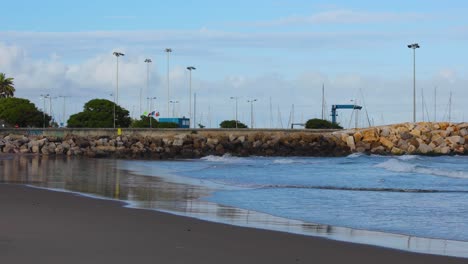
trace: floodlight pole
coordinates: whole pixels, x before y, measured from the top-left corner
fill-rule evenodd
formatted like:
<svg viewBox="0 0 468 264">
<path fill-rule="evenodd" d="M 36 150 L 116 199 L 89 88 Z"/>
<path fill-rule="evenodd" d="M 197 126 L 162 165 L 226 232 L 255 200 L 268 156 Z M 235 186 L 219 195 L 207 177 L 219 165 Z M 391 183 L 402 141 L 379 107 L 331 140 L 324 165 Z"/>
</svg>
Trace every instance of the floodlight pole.
<svg viewBox="0 0 468 264">
<path fill-rule="evenodd" d="M 256 100 L 258 99 L 250 99 L 252 100 L 247 100 L 247 103 L 248 101 L 251 105 L 251 127 L 253 130 L 254 126 L 254 121 L 253 106 L 254 102 L 258 101 Z"/>
<path fill-rule="evenodd" d="M 420 47 L 418 43 L 414 43 L 414 44 L 407 45 L 409 49 L 410 48 L 413 49 L 413 121 L 415 124 L 416 120 L 416 49 Z"/>
<path fill-rule="evenodd" d="M 169 70 L 170 65 L 169 62 L 170 54 L 172 51 L 172 49 L 170 48 L 166 48 L 165 51 L 167 55 L 167 115 L 169 115 L 170 111 L 170 68 Z"/>
<path fill-rule="evenodd" d="M 147 101 L 148 99 L 150 104 L 149 114 L 149 118 L 150 128 L 152 128 L 152 117 L 153 119 L 151 112 L 152 114 L 153 103 L 153 99 L 157 99 L 157 97 L 147 97 Z"/>
<path fill-rule="evenodd" d="M 172 113 L 173 117 L 177 117 L 175 115 L 175 104 L 179 103 L 179 101 L 171 101 L 173 100 L 169 101 L 173 106 Z"/>
<path fill-rule="evenodd" d="M 235 96 L 237 97 L 230 97 L 230 99 L 235 99 L 235 125 L 237 129 L 238 127 L 238 98 L 240 97 Z"/>
<path fill-rule="evenodd" d="M 187 69 L 188 71 L 189 69 L 189 118 L 191 122 L 192 120 L 192 70 L 196 70 L 196 68 L 192 66 L 187 67 Z M 195 127 L 195 124 L 193 124 L 193 127 Z M 191 123 L 193 123 L 192 121 Z"/>
<path fill-rule="evenodd" d="M 116 56 L 116 93 L 114 99 L 114 109 L 113 111 L 114 113 L 113 127 L 116 128 L 116 104 L 118 104 L 119 94 L 119 58 L 120 56 L 124 56 L 126 55 L 120 52 L 113 52 L 113 55 Z"/>
<path fill-rule="evenodd" d="M 47 127 L 46 126 L 45 123 L 46 125 L 45 111 L 46 111 L 45 107 L 46 109 L 46 99 L 50 97 L 50 95 L 48 94 L 44 94 L 46 95 L 41 94 L 41 96 L 43 99 L 43 128 Z"/>
<path fill-rule="evenodd" d="M 144 62 L 147 64 L 147 74 L 146 87 L 147 91 L 145 92 L 149 93 L 149 71 L 150 63 L 152 63 L 152 60 L 147 58 Z M 140 111 L 139 116 L 141 116 L 142 112 L 142 90 L 140 87 L 140 96 L 139 113 Z"/>
</svg>

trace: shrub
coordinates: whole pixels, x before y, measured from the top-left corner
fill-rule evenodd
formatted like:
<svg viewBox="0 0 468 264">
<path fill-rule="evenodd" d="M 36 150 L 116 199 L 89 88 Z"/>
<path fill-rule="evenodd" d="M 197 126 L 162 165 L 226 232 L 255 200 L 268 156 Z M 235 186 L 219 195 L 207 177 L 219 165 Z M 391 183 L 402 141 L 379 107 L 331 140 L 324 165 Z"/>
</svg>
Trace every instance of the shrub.
<svg viewBox="0 0 468 264">
<path fill-rule="evenodd" d="M 226 120 L 220 123 L 220 128 L 236 128 L 236 120 Z M 237 121 L 237 128 L 249 128 L 246 125 L 241 122 Z"/>
<path fill-rule="evenodd" d="M 329 121 L 315 118 L 316 119 L 311 119 L 306 122 L 306 126 L 304 126 L 308 129 L 344 129 L 338 124 L 334 124 Z"/>
</svg>

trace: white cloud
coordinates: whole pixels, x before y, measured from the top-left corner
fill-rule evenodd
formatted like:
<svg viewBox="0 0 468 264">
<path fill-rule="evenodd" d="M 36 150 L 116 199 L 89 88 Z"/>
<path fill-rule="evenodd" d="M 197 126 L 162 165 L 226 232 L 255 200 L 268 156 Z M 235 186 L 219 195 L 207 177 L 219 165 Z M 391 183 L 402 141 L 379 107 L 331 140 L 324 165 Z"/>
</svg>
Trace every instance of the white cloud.
<svg viewBox="0 0 468 264">
<path fill-rule="evenodd" d="M 299 25 L 322 24 L 356 24 L 381 23 L 385 22 L 394 23 L 399 23 L 411 21 L 418 21 L 429 18 L 429 16 L 425 14 L 419 13 L 385 12 L 376 12 L 362 11 L 343 9 L 336 10 L 325 11 L 309 15 L 310 16 L 295 15 L 268 21 L 247 22 L 246 25 L 261 26 L 276 26 Z"/>
</svg>

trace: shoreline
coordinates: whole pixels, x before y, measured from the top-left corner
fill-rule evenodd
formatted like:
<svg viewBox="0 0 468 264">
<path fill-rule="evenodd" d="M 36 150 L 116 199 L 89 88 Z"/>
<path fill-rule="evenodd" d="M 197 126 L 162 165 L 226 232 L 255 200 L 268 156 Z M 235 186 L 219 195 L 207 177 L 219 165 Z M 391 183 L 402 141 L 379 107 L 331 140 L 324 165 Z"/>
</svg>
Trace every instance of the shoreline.
<svg viewBox="0 0 468 264">
<path fill-rule="evenodd" d="M 229 225 L 211 222 L 149 210 L 137 210 L 123 207 L 122 201 L 101 200 L 75 194 L 31 188 L 23 185 L 0 184 L 0 210 L 6 214 L 0 220 L 3 230 L 0 239 L 0 259 L 8 263 L 28 263 L 39 260 L 51 263 L 82 263 L 87 260 L 93 262 L 100 261 L 117 263 L 140 262 L 185 263 L 310 263 L 318 261 L 325 263 L 466 263 L 466 259 L 414 253 L 366 245 L 342 242 L 322 238 Z"/>
<path fill-rule="evenodd" d="M 364 245 L 375 247 L 412 253 L 462 258 L 468 258 L 468 252 L 464 249 L 468 247 L 468 241 L 443 239 L 417 236 L 400 233 L 391 233 L 387 232 L 362 229 L 309 222 L 272 215 L 265 213 L 239 208 L 198 199 L 189 202 L 193 204 L 198 204 L 199 208 L 185 212 L 181 212 L 174 209 L 150 208 L 140 207 L 138 201 L 123 200 L 92 194 L 69 190 L 36 186 L 32 184 L 15 184 L 18 185 L 23 185 L 29 188 L 47 191 L 62 193 L 79 196 L 87 198 L 121 203 L 123 208 L 154 211 L 179 217 L 191 218 L 205 222 L 247 228 L 305 236 L 348 243 Z M 197 210 L 215 210 L 220 207 L 229 212 L 229 216 L 224 216 L 201 213 Z M 165 179 L 167 178 L 158 176 L 157 178 Z"/>
<path fill-rule="evenodd" d="M 401 234 L 320 224 L 287 218 L 279 217 L 264 213 L 219 204 L 202 199 L 217 190 L 206 186 L 206 184 L 198 185 L 194 182 L 179 179 L 174 182 L 171 174 L 148 174 L 136 169 L 146 165 L 140 163 L 132 164 L 129 168 L 125 160 L 107 159 L 71 158 L 26 156 L 9 155 L 11 161 L 4 163 L 4 182 L 22 184 L 35 189 L 71 194 L 100 200 L 121 202 L 123 207 L 157 211 L 177 216 L 188 217 L 205 221 L 236 226 L 296 234 L 393 249 L 426 254 L 444 255 L 467 258 L 468 254 L 466 250 L 468 242 L 462 241 L 433 238 L 427 238 Z M 79 187 L 81 182 L 75 179 L 81 179 L 94 185 L 105 183 L 99 189 Z M 135 189 L 129 185 L 150 184 L 149 188 Z M 81 171 L 72 173 L 74 179 L 68 177 L 68 173 L 77 169 Z M 133 197 L 136 193 L 145 194 L 145 197 Z M 65 163 L 57 162 L 63 159 L 69 161 Z M 36 171 L 31 174 L 30 169 Z"/>
</svg>

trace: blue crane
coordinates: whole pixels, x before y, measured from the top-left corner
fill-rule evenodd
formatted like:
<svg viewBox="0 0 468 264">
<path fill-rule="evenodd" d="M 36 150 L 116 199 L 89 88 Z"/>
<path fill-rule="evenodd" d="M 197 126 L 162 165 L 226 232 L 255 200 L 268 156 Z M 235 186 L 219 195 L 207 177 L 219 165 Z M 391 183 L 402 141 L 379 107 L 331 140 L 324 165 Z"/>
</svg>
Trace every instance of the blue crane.
<svg viewBox="0 0 468 264">
<path fill-rule="evenodd" d="M 361 110 L 362 108 L 362 106 L 356 105 L 332 105 L 332 123 L 335 124 L 336 124 L 336 120 L 337 112 L 338 109 L 353 109 Z"/>
</svg>

